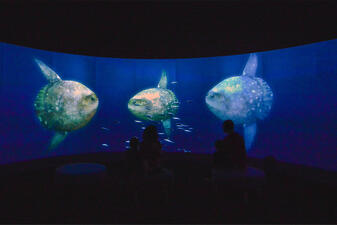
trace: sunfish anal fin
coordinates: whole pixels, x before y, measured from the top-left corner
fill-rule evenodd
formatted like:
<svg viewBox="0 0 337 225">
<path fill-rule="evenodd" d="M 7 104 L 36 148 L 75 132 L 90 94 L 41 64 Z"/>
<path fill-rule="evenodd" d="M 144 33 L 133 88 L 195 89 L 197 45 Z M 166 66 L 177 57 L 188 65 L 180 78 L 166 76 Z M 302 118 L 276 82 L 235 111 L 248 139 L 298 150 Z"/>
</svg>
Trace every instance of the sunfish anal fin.
<svg viewBox="0 0 337 225">
<path fill-rule="evenodd" d="M 256 74 L 257 69 L 258 65 L 258 58 L 256 54 L 255 53 L 251 53 L 246 64 L 244 69 L 242 73 L 242 76 L 249 76 L 254 77 Z"/>
<path fill-rule="evenodd" d="M 66 137 L 67 136 L 67 132 L 56 132 L 53 137 L 50 143 L 50 145 L 48 149 L 50 151 L 54 150 Z"/>
<path fill-rule="evenodd" d="M 161 78 L 160 80 L 157 87 L 160 88 L 165 88 L 166 90 L 167 86 L 167 75 L 165 70 L 163 71 L 162 72 Z"/>
<path fill-rule="evenodd" d="M 167 119 L 167 120 L 162 121 L 163 126 L 166 134 L 169 139 L 171 135 L 171 119 Z"/>
<path fill-rule="evenodd" d="M 245 125 L 244 126 L 244 137 L 246 150 L 248 150 L 250 149 L 252 145 L 256 134 L 257 128 L 257 127 L 256 123 L 251 123 L 253 124 Z"/>
<path fill-rule="evenodd" d="M 35 59 L 35 61 L 38 65 L 40 69 L 44 75 L 47 80 L 51 83 L 59 81 L 61 81 L 61 78 L 59 77 L 55 71 L 54 71 L 44 63 L 41 60 Z"/>
</svg>

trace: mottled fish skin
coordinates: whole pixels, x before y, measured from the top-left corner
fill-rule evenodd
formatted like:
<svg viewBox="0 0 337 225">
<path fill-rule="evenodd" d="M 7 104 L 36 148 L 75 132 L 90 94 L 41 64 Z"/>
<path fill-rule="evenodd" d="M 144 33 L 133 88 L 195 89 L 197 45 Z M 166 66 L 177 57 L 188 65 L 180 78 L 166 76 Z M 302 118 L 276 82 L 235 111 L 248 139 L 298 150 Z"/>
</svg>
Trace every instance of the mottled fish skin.
<svg viewBox="0 0 337 225">
<path fill-rule="evenodd" d="M 273 100 L 273 94 L 267 83 L 260 78 L 247 76 L 234 76 L 224 80 L 211 89 L 208 93 L 205 99 L 207 105 L 211 112 L 213 112 L 219 119 L 224 120 L 231 119 L 236 124 L 250 124 L 255 123 L 257 119 L 264 119 L 270 112 Z"/>
<path fill-rule="evenodd" d="M 95 93 L 81 83 L 74 81 L 63 81 L 61 80 L 56 82 L 50 83 L 43 88 L 41 90 L 36 98 L 34 105 L 37 116 L 42 125 L 45 127 L 56 131 L 65 132 L 76 130 L 85 126 L 91 119 L 94 115 L 96 113 L 99 101 Z"/>
<path fill-rule="evenodd" d="M 175 95 L 171 90 L 163 88 L 153 88 L 147 89 L 142 91 L 138 93 L 129 100 L 128 104 L 128 108 L 133 115 L 140 119 L 145 120 L 150 120 L 149 118 L 154 121 L 161 121 L 166 120 L 170 118 L 177 113 L 179 107 L 172 107 L 178 105 L 178 101 Z"/>
</svg>

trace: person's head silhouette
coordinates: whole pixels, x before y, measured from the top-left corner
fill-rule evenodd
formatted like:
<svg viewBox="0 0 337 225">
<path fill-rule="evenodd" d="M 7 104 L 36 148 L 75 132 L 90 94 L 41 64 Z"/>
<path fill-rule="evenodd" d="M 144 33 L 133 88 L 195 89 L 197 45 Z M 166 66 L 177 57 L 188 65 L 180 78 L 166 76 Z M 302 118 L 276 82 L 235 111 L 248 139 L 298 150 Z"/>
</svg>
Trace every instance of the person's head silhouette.
<svg viewBox="0 0 337 225">
<path fill-rule="evenodd" d="M 222 127 L 224 132 L 230 134 L 228 133 L 232 133 L 234 130 L 234 124 L 232 120 L 225 120 L 223 123 Z"/>
<path fill-rule="evenodd" d="M 157 129 L 154 125 L 151 125 L 147 126 L 143 133 L 143 140 L 150 141 L 154 141 L 158 139 L 158 134 Z"/>
<path fill-rule="evenodd" d="M 130 139 L 130 143 L 129 146 L 130 144 L 130 149 L 136 151 L 138 150 L 138 145 L 139 141 L 137 137 L 133 137 Z"/>
</svg>

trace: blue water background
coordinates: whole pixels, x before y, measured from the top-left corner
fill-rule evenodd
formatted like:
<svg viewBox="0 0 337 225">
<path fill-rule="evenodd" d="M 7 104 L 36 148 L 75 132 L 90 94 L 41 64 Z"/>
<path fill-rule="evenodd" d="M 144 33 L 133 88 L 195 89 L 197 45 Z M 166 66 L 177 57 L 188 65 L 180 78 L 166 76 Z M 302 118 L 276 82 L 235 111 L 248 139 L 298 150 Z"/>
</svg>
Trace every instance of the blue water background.
<svg viewBox="0 0 337 225">
<path fill-rule="evenodd" d="M 214 151 L 214 141 L 223 137 L 220 120 L 208 110 L 205 101 L 205 96 L 210 89 L 226 78 L 241 74 L 248 58 L 248 54 L 231 56 L 185 59 L 126 59 L 91 57 L 44 51 L 2 43 L 0 44 L 0 164 L 47 157 L 106 151 L 124 151 L 128 139 L 133 136 L 141 137 L 142 128 L 151 122 L 135 123 L 136 118 L 128 111 L 127 101 L 139 91 L 157 86 L 163 69 L 168 73 L 168 88 L 174 92 L 181 104 L 177 115 L 181 120 L 173 120 L 173 134 L 171 140 L 176 143 L 163 142 L 163 151 L 188 151 L 209 154 Z M 248 152 L 249 156 L 260 157 L 271 155 L 282 161 L 313 166 L 331 170 L 337 170 L 337 100 L 337 39 L 296 47 L 259 53 L 259 64 L 257 76 L 263 78 L 270 86 L 274 94 L 274 101 L 269 116 L 262 121 L 257 121 L 257 134 L 252 148 Z M 44 129 L 38 121 L 34 111 L 33 102 L 38 92 L 47 82 L 33 58 L 40 59 L 56 71 L 63 80 L 77 80 L 95 92 L 100 101 L 98 111 L 92 120 L 86 127 L 70 133 L 63 143 L 51 153 L 46 150 L 53 135 L 53 131 Z M 189 133 L 176 129 L 175 122 L 189 125 L 194 129 Z M 161 124 L 157 124 L 160 132 L 164 132 Z M 242 127 L 237 127 L 238 132 L 242 133 Z M 162 135 L 161 141 L 166 137 Z"/>
</svg>

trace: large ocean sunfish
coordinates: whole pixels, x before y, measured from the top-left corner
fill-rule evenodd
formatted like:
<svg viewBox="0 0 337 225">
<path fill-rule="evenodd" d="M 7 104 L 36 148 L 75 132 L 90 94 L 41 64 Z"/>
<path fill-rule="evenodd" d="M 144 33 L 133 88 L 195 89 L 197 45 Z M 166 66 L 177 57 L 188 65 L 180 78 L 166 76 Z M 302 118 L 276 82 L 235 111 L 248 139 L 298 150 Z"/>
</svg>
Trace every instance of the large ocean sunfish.
<svg viewBox="0 0 337 225">
<path fill-rule="evenodd" d="M 150 121 L 158 121 L 162 122 L 165 132 L 169 138 L 171 134 L 171 119 L 177 112 L 179 105 L 179 103 L 175 95 L 171 90 L 167 89 L 167 76 L 165 71 L 163 71 L 159 82 L 156 88 L 152 88 L 141 91 L 131 98 L 128 103 L 128 108 L 133 115 L 140 119 Z"/>
<path fill-rule="evenodd" d="M 75 81 L 63 80 L 50 68 L 46 64 L 36 58 L 35 61 L 48 81 L 50 82 L 40 90 L 35 100 L 34 105 L 37 116 L 42 126 L 48 129 L 54 130 L 55 134 L 50 143 L 49 149 L 53 149 L 57 147 L 58 144 L 64 140 L 68 132 L 82 128 L 91 120 L 95 113 L 96 113 L 99 101 L 95 93 L 81 83 Z"/>
<path fill-rule="evenodd" d="M 211 112 L 216 115 L 219 119 L 224 120 L 231 119 L 236 124 L 243 125 L 245 142 L 247 150 L 251 148 L 253 142 L 256 134 L 256 122 L 258 119 L 263 120 L 270 112 L 273 100 L 273 94 L 270 88 L 266 82 L 260 78 L 256 77 L 256 72 L 258 64 L 258 58 L 256 54 L 250 54 L 249 58 L 243 71 L 241 76 L 233 76 L 226 79 L 214 86 L 208 93 L 205 99 L 207 105 Z"/>
</svg>

